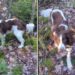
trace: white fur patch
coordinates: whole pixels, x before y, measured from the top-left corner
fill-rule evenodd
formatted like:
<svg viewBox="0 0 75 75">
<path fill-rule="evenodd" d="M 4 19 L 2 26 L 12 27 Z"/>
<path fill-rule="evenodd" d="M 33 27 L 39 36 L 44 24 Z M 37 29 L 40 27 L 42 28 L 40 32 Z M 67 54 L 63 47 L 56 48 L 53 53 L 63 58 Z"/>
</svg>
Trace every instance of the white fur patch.
<svg viewBox="0 0 75 75">
<path fill-rule="evenodd" d="M 20 30 L 19 31 L 17 26 L 13 26 L 12 29 L 12 31 L 20 43 L 22 43 L 17 47 L 20 48 L 24 47 L 24 43 L 25 41 L 23 37 L 23 35 L 24 31 Z"/>
<path fill-rule="evenodd" d="M 60 35 L 59 39 L 60 37 L 60 42 L 58 48 L 60 51 L 61 49 L 64 50 L 66 49 L 64 43 L 62 41 L 62 35 Z"/>
<path fill-rule="evenodd" d="M 2 23 L 2 20 L 0 20 L 0 23 Z"/>
<path fill-rule="evenodd" d="M 23 35 L 23 31 L 22 30 L 18 30 L 18 26 L 14 25 L 16 26 L 12 26 L 12 31 L 15 35 L 19 35 L 22 33 Z M 20 34 L 19 34 L 19 33 L 20 33 Z"/>
<path fill-rule="evenodd" d="M 8 19 L 4 21 L 7 22 L 11 20 L 12 21 L 16 19 L 17 18 L 11 18 L 13 19 Z"/>
<path fill-rule="evenodd" d="M 12 27 L 12 31 L 16 31 L 15 30 L 17 31 L 18 30 L 18 26 L 17 25 L 13 25 Z"/>
<path fill-rule="evenodd" d="M 73 49 L 68 48 L 67 50 L 66 48 L 67 54 L 67 59 L 66 59 L 68 71 L 69 69 L 71 71 L 73 67 L 71 60 L 71 50 Z"/>
<path fill-rule="evenodd" d="M 50 17 L 51 12 L 52 14 L 56 12 L 59 12 L 60 13 L 64 20 L 66 20 L 65 16 L 64 15 L 62 10 L 58 9 L 53 9 L 52 11 L 52 8 L 47 8 L 49 9 L 45 9 L 40 11 L 40 15 L 44 17 Z"/>
<path fill-rule="evenodd" d="M 26 25 L 26 30 L 29 32 L 27 33 L 33 32 L 35 25 L 32 23 L 30 23 Z"/>
<path fill-rule="evenodd" d="M 64 28 L 65 26 L 65 30 L 68 30 L 68 26 L 65 24 L 60 24 L 59 27 L 63 26 Z"/>
</svg>

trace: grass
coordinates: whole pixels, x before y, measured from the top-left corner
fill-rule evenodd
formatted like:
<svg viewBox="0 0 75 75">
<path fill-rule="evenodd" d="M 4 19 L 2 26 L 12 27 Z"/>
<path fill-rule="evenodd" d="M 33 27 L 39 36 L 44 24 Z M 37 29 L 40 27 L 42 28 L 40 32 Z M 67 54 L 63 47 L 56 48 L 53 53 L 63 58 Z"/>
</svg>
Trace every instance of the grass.
<svg viewBox="0 0 75 75">
<path fill-rule="evenodd" d="M 13 75 L 22 75 L 22 66 L 19 65 L 19 66 L 14 67 L 12 71 L 13 73 Z"/>
<path fill-rule="evenodd" d="M 7 64 L 5 60 L 6 59 L 0 58 L 0 73 L 5 74 L 6 74 L 8 69 L 7 68 Z"/>
<path fill-rule="evenodd" d="M 44 24 L 48 23 L 49 19 L 45 17 L 39 16 L 39 23 L 40 21 L 43 22 Z"/>
<path fill-rule="evenodd" d="M 46 58 L 43 62 L 43 66 L 44 65 L 50 69 L 53 67 L 53 63 L 50 58 Z"/>
<path fill-rule="evenodd" d="M 32 45 L 33 49 L 33 51 L 36 51 L 37 49 L 37 38 L 33 36 L 27 37 L 26 35 L 25 39 L 26 37 L 25 44 L 26 45 Z"/>
<path fill-rule="evenodd" d="M 75 57 L 72 57 L 72 64 L 75 65 Z"/>
<path fill-rule="evenodd" d="M 55 56 L 55 55 L 57 52 L 57 48 L 53 48 L 50 53 L 51 56 Z"/>
<path fill-rule="evenodd" d="M 4 59 L 5 58 L 4 53 L 3 51 L 0 51 L 0 59 L 3 58 Z"/>
<path fill-rule="evenodd" d="M 36 51 L 37 49 L 37 37 L 31 36 L 25 34 L 24 36 L 25 42 L 25 46 L 28 45 L 32 45 L 33 47 L 33 51 Z M 10 33 L 6 35 L 6 39 L 5 46 L 8 46 L 12 44 L 13 43 L 9 41 L 14 40 L 18 41 L 16 37 L 11 33 Z M 1 40 L 0 43 L 1 45 Z"/>
<path fill-rule="evenodd" d="M 0 73 L 2 74 L 6 74 L 7 72 L 7 64 L 5 59 L 5 55 L 4 55 L 3 51 L 0 51 Z"/>
</svg>

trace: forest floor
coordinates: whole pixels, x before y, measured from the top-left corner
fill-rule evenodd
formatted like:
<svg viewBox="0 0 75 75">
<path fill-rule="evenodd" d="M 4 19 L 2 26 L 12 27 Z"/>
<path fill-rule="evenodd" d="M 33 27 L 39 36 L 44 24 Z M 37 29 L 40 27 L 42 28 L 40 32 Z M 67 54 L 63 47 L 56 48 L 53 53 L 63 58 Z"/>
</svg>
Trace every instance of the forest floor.
<svg viewBox="0 0 75 75">
<path fill-rule="evenodd" d="M 19 43 L 18 42 L 14 40 L 9 40 L 12 41 L 7 44 L 9 45 L 5 44 L 8 45 L 3 47 L 1 45 L 0 48 L 0 75 L 36 75 L 37 73 L 37 50 L 34 50 L 33 46 L 31 45 L 25 45 L 25 47 L 20 49 L 18 47 Z"/>
</svg>

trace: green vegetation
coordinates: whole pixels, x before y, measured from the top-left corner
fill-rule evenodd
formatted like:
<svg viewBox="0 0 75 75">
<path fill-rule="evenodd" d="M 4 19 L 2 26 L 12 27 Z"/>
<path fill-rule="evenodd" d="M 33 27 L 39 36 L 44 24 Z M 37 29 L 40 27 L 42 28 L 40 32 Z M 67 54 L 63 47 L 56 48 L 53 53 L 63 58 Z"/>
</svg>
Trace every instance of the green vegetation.
<svg viewBox="0 0 75 75">
<path fill-rule="evenodd" d="M 4 53 L 3 51 L 0 51 L 0 59 L 3 58 L 4 59 L 5 58 Z"/>
<path fill-rule="evenodd" d="M 26 37 L 25 45 L 32 45 L 33 47 L 33 51 L 37 50 L 37 38 L 33 36 L 29 37 Z"/>
<path fill-rule="evenodd" d="M 50 58 L 48 58 L 43 61 L 43 65 L 44 65 L 50 69 L 54 66 L 54 65 Z"/>
<path fill-rule="evenodd" d="M 32 45 L 33 49 L 33 51 L 36 51 L 37 49 L 37 37 L 32 36 L 34 35 L 28 36 L 30 35 L 26 34 L 24 36 L 25 42 L 25 46 L 28 45 Z M 8 46 L 12 44 L 11 40 L 16 40 L 17 41 L 16 37 L 11 33 L 9 33 L 8 35 L 7 33 L 5 46 Z"/>
<path fill-rule="evenodd" d="M 6 74 L 8 69 L 7 70 L 7 65 L 5 59 L 1 58 L 0 59 L 0 74 Z"/>
<path fill-rule="evenodd" d="M 39 22 L 43 22 L 44 24 L 48 23 L 49 19 L 41 16 L 39 16 Z"/>
<path fill-rule="evenodd" d="M 11 40 L 15 39 L 15 36 L 11 33 L 10 33 L 6 35 L 6 43 L 10 41 Z"/>
<path fill-rule="evenodd" d="M 12 6 L 11 6 L 11 13 L 12 13 L 12 15 L 13 15 L 24 21 L 23 21 L 28 23 L 28 22 L 31 22 L 32 16 L 34 21 L 33 21 L 36 24 L 37 23 L 37 16 L 36 16 L 37 15 L 37 12 L 36 12 L 37 11 L 37 4 L 35 4 L 36 0 L 33 0 L 33 2 L 32 2 L 32 0 L 18 0 L 13 2 Z M 34 4 L 35 6 L 32 8 L 32 4 L 34 2 Z M 33 9 L 35 9 L 33 10 Z M 34 12 L 33 12 L 34 11 Z M 33 13 L 32 12 L 33 12 Z M 34 13 L 34 14 L 33 13 Z M 33 15 L 32 14 L 33 14 Z M 33 16 L 34 16 L 34 17 Z"/>
<path fill-rule="evenodd" d="M 13 3 L 11 11 L 13 15 L 17 16 L 19 18 L 24 21 L 24 20 L 27 21 L 31 19 L 30 15 L 31 17 L 31 14 L 32 10 L 31 12 L 32 6 L 32 0 L 19 0 L 15 2 L 13 2 Z"/>
<path fill-rule="evenodd" d="M 55 56 L 55 55 L 57 52 L 57 48 L 53 48 L 51 52 L 50 53 L 51 56 Z"/>
<path fill-rule="evenodd" d="M 22 75 L 22 67 L 21 66 L 18 66 L 14 67 L 12 71 L 13 73 L 13 75 Z"/>
<path fill-rule="evenodd" d="M 51 30 L 49 26 L 46 26 L 42 27 L 39 31 L 39 35 L 38 33 L 39 39 L 38 38 L 39 42 L 39 47 L 43 48 L 41 49 L 46 49 L 47 50 L 48 43 L 50 38 Z"/>
<path fill-rule="evenodd" d="M 5 60 L 5 57 L 3 51 L 0 51 L 0 74 L 6 74 L 7 72 L 7 64 Z"/>
</svg>

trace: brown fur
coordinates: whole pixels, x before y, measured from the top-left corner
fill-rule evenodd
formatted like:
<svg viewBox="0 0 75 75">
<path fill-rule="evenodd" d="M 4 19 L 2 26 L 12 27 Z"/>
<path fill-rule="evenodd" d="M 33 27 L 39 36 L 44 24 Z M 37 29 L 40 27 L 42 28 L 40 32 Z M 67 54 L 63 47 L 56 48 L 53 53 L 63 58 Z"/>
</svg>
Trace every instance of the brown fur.
<svg viewBox="0 0 75 75">
<path fill-rule="evenodd" d="M 55 24 L 51 26 L 51 29 L 52 33 L 50 39 L 54 41 L 54 44 L 53 45 L 49 44 L 48 47 L 49 51 L 50 50 L 55 47 L 56 47 L 55 44 L 57 44 L 57 47 L 59 45 L 60 41 L 59 35 L 62 34 L 63 35 L 63 39 L 62 40 L 65 45 L 73 45 L 73 44 L 75 41 L 75 25 L 74 25 L 67 30 L 65 30 L 63 26 L 59 27 L 59 25 L 63 23 L 63 24 L 67 24 L 67 22 L 65 22 L 59 12 L 54 13 L 52 14 L 53 18 L 53 24 Z M 56 34 L 53 34 L 54 31 Z"/>
<path fill-rule="evenodd" d="M 58 25 L 57 26 L 61 24 L 63 20 L 63 19 L 60 13 L 58 12 L 52 14 L 54 22 L 54 25 Z"/>
<path fill-rule="evenodd" d="M 5 20 L 0 23 L 0 32 L 4 34 L 5 33 L 9 30 L 11 30 L 11 29 L 13 25 L 17 25 L 19 30 L 25 30 L 25 28 L 26 28 L 24 23 L 20 20 L 19 19 L 15 19 L 13 20 L 9 20 L 7 23 Z"/>
</svg>

